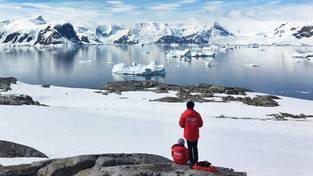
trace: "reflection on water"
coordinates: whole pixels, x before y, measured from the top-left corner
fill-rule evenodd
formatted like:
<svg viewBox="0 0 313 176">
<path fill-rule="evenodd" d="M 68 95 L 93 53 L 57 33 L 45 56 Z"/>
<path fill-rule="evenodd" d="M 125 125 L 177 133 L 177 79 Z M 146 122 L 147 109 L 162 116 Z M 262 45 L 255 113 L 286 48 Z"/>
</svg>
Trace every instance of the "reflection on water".
<svg viewBox="0 0 313 176">
<path fill-rule="evenodd" d="M 159 82 L 164 82 L 165 80 L 165 75 L 157 75 L 151 76 L 153 75 L 144 75 L 140 76 L 134 75 L 130 75 L 118 74 L 112 73 L 113 79 L 113 80 L 117 81 L 134 80 L 142 81 L 147 80 L 151 80 Z"/>
<path fill-rule="evenodd" d="M 300 48 L 284 47 L 267 47 L 253 48 L 241 47 L 225 53 L 218 53 L 213 61 L 217 64 L 210 68 L 211 58 L 194 58 L 188 62 L 175 59 L 168 60 L 165 53 L 171 48 L 163 46 L 150 45 L 140 46 L 120 46 L 106 45 L 104 46 L 93 46 L 81 48 L 62 48 L 56 49 L 50 48 L 44 49 L 28 48 L 30 47 L 20 48 L 0 49 L 0 76 L 16 76 L 19 80 L 33 84 L 49 84 L 61 86 L 92 88 L 101 88 L 106 82 L 114 80 L 155 80 L 161 82 L 181 84 L 197 84 L 202 82 L 207 83 L 242 87 L 257 91 L 263 92 L 309 99 L 313 100 L 313 81 L 312 77 L 313 73 L 313 62 L 309 60 L 305 61 L 300 59 L 295 60 L 291 56 L 293 52 Z M 156 59 L 160 64 L 164 64 L 166 71 L 166 76 L 147 77 L 126 75 L 116 75 L 111 73 L 112 67 L 114 63 L 123 62 L 127 64 L 134 62 L 141 64 L 147 64 Z M 255 64 L 259 67 L 243 67 L 250 64 Z"/>
</svg>

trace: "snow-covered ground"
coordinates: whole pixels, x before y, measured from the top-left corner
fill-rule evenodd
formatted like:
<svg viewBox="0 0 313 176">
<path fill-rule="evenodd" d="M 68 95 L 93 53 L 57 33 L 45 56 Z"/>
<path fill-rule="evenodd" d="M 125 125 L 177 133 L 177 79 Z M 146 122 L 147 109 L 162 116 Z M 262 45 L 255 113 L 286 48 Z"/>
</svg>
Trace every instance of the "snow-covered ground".
<svg viewBox="0 0 313 176">
<path fill-rule="evenodd" d="M 13 90 L 3 94 L 28 94 L 43 104 L 49 105 L 49 107 L 39 106 L 8 106 L 0 105 L 0 140 L 7 140 L 33 147 L 53 158 L 93 153 L 128 152 L 142 152 L 158 154 L 170 158 L 170 147 L 182 134 L 183 130 L 177 125 L 181 112 L 185 110 L 185 103 L 170 103 L 152 102 L 148 100 L 167 96 L 168 94 L 159 94 L 152 92 L 124 92 L 120 95 L 114 94 L 105 95 L 94 93 L 96 90 L 56 87 L 44 88 L 40 86 L 30 85 L 19 82 L 17 85 L 12 85 Z M 283 97 L 278 101 L 281 106 L 272 108 L 248 106 L 238 102 L 224 103 L 196 103 L 195 109 L 202 115 L 204 122 L 199 143 L 199 150 L 200 160 L 207 160 L 216 165 L 231 167 L 236 170 L 247 171 L 249 175 L 258 176 L 303 175 L 313 175 L 312 165 L 313 161 L 313 124 L 312 120 L 304 121 L 271 121 L 249 120 L 218 119 L 213 117 L 221 115 L 240 117 L 268 118 L 266 114 L 285 112 L 296 114 L 313 114 L 313 101 Z M 0 164 L 4 165 L 34 161 L 39 159 L 8 159 L 0 158 Z M 251 97 L 257 93 L 250 93 Z M 168 93 L 172 96 L 175 92 Z"/>
</svg>

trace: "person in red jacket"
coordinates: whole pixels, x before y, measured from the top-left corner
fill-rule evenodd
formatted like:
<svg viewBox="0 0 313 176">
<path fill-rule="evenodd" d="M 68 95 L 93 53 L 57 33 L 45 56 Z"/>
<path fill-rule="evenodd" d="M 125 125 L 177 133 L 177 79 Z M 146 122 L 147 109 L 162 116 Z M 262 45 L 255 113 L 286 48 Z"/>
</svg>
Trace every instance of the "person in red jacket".
<svg viewBox="0 0 313 176">
<path fill-rule="evenodd" d="M 174 145 L 170 148 L 172 149 L 171 154 L 173 158 L 174 163 L 179 164 L 186 165 L 189 159 L 189 156 L 187 148 L 184 145 L 185 141 L 183 140 L 185 139 L 179 138 L 177 144 Z"/>
<path fill-rule="evenodd" d="M 181 128 L 184 128 L 184 137 L 187 141 L 187 144 L 189 153 L 189 157 L 191 164 L 192 165 L 198 162 L 198 149 L 197 144 L 198 146 L 199 132 L 199 128 L 203 126 L 203 122 L 201 117 L 200 114 L 193 109 L 195 105 L 196 104 L 192 101 L 188 101 L 190 102 L 187 102 L 187 110 L 185 110 L 182 114 L 180 118 L 179 124 Z"/>
</svg>

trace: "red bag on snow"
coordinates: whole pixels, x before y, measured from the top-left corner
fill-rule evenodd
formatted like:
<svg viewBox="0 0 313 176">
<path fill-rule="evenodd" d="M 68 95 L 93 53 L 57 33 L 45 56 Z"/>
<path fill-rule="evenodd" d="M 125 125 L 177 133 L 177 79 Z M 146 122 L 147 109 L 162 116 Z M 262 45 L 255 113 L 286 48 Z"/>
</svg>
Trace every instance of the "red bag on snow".
<svg viewBox="0 0 313 176">
<path fill-rule="evenodd" d="M 212 164 L 207 161 L 202 161 L 200 162 L 199 162 L 193 165 L 192 168 L 192 169 L 197 170 L 201 170 L 213 173 L 218 171 L 217 170 L 214 166 L 212 166 L 210 165 Z"/>
</svg>

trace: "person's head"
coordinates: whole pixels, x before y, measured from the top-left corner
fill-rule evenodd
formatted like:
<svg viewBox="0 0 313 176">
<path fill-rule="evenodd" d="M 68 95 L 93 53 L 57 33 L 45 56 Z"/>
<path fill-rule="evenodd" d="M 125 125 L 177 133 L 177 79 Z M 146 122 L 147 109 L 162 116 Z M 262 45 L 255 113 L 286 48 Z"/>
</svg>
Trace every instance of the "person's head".
<svg viewBox="0 0 313 176">
<path fill-rule="evenodd" d="M 184 146 L 185 142 L 186 141 L 182 138 L 179 138 L 177 142 L 177 144 L 182 145 Z"/>
<path fill-rule="evenodd" d="M 188 101 L 186 105 L 188 109 L 193 109 L 195 105 L 196 104 L 192 101 Z"/>
</svg>

